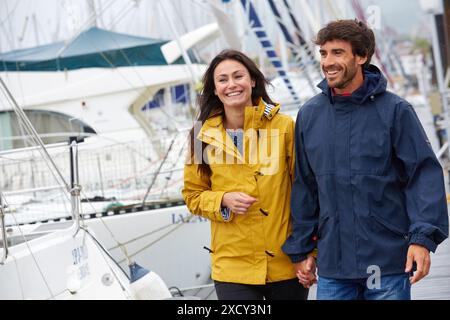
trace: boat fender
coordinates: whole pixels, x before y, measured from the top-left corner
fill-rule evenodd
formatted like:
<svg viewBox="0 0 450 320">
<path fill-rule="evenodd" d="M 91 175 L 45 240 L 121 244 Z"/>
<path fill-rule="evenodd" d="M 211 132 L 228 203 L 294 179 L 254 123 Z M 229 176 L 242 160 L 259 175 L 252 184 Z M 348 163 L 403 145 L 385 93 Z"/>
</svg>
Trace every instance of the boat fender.
<svg viewBox="0 0 450 320">
<path fill-rule="evenodd" d="M 159 300 L 171 298 L 172 296 L 167 286 L 160 276 L 154 272 L 147 270 L 134 262 L 129 266 L 130 270 L 130 288 L 133 295 L 135 299 L 140 300 Z"/>
</svg>

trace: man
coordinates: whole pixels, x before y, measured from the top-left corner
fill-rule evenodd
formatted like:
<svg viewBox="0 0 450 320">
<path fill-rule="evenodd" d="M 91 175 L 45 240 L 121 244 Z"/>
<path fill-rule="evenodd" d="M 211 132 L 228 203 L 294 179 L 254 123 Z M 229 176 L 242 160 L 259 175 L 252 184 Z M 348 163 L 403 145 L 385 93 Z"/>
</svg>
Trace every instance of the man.
<svg viewBox="0 0 450 320">
<path fill-rule="evenodd" d="M 283 251 L 289 255 L 296 268 L 300 282 L 307 288 L 316 281 L 315 274 L 316 264 L 314 254 L 317 248 L 318 283 L 316 299 L 410 299 L 411 286 L 428 274 L 430 266 L 430 251 L 434 252 L 438 244 L 448 237 L 448 215 L 442 169 L 411 105 L 405 100 L 386 90 L 386 80 L 377 67 L 369 64 L 375 48 L 375 35 L 364 23 L 352 20 L 341 20 L 330 23 L 317 34 L 316 44 L 320 46 L 321 64 L 325 79 L 318 85 L 323 91 L 307 102 L 299 112 L 296 123 L 296 170 L 291 200 L 293 231 L 283 246 Z"/>
</svg>

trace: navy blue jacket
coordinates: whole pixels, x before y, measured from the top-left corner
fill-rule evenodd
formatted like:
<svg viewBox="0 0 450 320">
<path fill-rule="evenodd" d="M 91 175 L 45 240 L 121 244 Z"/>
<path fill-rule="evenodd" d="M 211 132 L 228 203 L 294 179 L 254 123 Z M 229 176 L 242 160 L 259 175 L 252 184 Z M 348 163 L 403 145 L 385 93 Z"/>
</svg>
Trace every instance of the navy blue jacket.
<svg viewBox="0 0 450 320">
<path fill-rule="evenodd" d="M 443 172 L 414 110 L 408 102 L 394 94 L 386 91 L 386 80 L 376 66 L 371 66 L 364 73 L 364 84 L 349 97 L 332 95 L 326 81 L 322 81 L 319 85 L 323 92 L 310 99 L 299 111 L 296 123 L 296 159 L 295 178 L 291 197 L 293 232 L 281 249 L 295 262 L 303 261 L 314 248 L 318 249 L 317 263 L 319 276 L 341 279 L 367 278 L 374 270 L 367 267 L 374 265 L 380 267 L 382 275 L 404 273 L 409 244 L 419 244 L 434 252 L 438 244 L 448 237 L 448 217 Z"/>
</svg>

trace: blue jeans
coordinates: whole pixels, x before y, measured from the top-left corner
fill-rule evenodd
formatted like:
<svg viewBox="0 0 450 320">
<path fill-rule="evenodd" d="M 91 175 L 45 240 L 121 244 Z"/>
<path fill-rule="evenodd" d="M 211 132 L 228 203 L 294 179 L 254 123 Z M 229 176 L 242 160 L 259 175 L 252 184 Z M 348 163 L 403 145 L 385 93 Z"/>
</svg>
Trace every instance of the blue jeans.
<svg viewBox="0 0 450 320">
<path fill-rule="evenodd" d="M 336 279 L 321 277 L 318 278 L 317 293 L 317 300 L 411 300 L 411 286 L 409 280 L 410 273 L 403 273 L 405 274 L 400 274 L 381 276 L 378 284 L 371 283 L 367 283 L 367 279 Z"/>
</svg>

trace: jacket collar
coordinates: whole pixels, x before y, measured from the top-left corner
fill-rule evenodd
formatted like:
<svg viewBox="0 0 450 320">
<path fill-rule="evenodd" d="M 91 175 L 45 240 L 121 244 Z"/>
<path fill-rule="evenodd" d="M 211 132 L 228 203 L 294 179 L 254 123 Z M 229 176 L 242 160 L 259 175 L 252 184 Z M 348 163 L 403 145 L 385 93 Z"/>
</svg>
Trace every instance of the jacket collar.
<svg viewBox="0 0 450 320">
<path fill-rule="evenodd" d="M 343 98 L 346 101 L 350 101 L 357 104 L 363 104 L 368 99 L 374 100 L 377 95 L 386 91 L 387 83 L 386 79 L 381 72 L 377 67 L 373 65 L 369 65 L 369 67 L 364 70 L 364 80 L 363 85 L 352 93 L 351 96 L 334 96 L 328 86 L 326 79 L 325 79 L 318 84 L 318 87 L 322 90 L 323 94 L 327 95 L 333 105 L 337 101 L 341 101 Z"/>
<path fill-rule="evenodd" d="M 206 120 L 196 138 L 207 144 L 212 145 L 242 160 L 241 156 L 231 140 L 231 137 L 227 134 L 223 124 L 223 115 L 221 111 L 217 111 Z M 263 126 L 264 120 L 271 121 L 275 115 L 280 109 L 280 105 L 278 104 L 273 105 L 265 102 L 260 98 L 257 106 L 251 106 L 245 107 L 244 132 L 249 129 L 253 129 L 257 130 Z"/>
<path fill-rule="evenodd" d="M 261 127 L 264 118 L 270 121 L 280 109 L 280 105 L 278 104 L 273 105 L 265 102 L 260 98 L 257 106 L 251 106 L 245 107 L 244 130 L 251 128 L 257 129 Z M 224 130 L 223 123 L 223 113 L 220 111 L 216 111 L 207 119 L 203 125 L 199 135 L 204 131 L 210 128 L 216 128 Z"/>
</svg>

